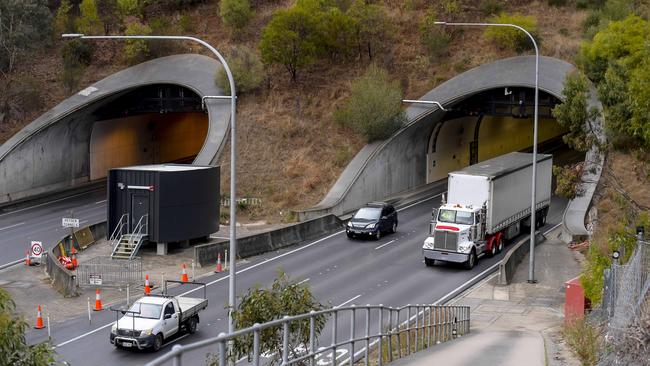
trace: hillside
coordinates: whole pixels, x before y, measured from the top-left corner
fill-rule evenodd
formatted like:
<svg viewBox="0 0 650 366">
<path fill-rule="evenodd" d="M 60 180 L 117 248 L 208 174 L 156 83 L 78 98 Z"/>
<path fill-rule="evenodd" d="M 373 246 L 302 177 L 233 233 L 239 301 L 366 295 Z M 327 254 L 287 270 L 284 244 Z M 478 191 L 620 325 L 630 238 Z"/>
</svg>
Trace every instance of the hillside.
<svg viewBox="0 0 650 366">
<path fill-rule="evenodd" d="M 273 222 L 293 220 L 288 211 L 313 206 L 324 196 L 346 165 L 366 142 L 363 136 L 335 122 L 331 114 L 349 96 L 351 83 L 373 62 L 388 70 L 390 77 L 398 82 L 406 98 L 418 98 L 438 84 L 467 69 L 498 59 L 515 55 L 514 51 L 499 48 L 484 36 L 484 29 L 476 28 L 458 29 L 454 32 L 448 52 L 434 61 L 428 56 L 420 40 L 419 25 L 426 15 L 429 3 L 440 19 L 459 21 L 486 21 L 494 9 L 531 16 L 536 19 L 542 54 L 571 61 L 578 50 L 583 32 L 582 25 L 587 13 L 570 5 L 559 7 L 548 6 L 547 1 L 445 1 L 414 1 L 405 2 L 387 1 L 381 6 L 386 9 L 392 28 L 392 36 L 382 41 L 382 49 L 370 60 L 366 57 L 353 57 L 342 61 L 320 60 L 300 73 L 297 82 L 292 82 L 286 70 L 278 66 L 266 66 L 263 86 L 255 92 L 241 96 L 238 101 L 238 196 L 262 198 L 263 207 L 249 209 L 242 213 L 243 219 Z M 245 32 L 235 32 L 223 24 L 219 14 L 219 2 L 205 1 L 178 11 L 151 6 L 146 9 L 146 21 L 163 19 L 171 25 L 170 32 L 198 36 L 226 53 L 234 45 L 246 45 L 256 50 L 263 29 L 277 9 L 290 7 L 291 1 L 261 2 L 253 5 L 253 17 Z M 0 143 L 66 97 L 61 78 L 63 66 L 60 55 L 63 41 L 53 36 L 52 45 L 37 52 L 18 67 L 18 77 L 38 86 L 38 96 L 20 118 L 10 120 L 0 130 Z M 84 72 L 76 91 L 128 65 L 120 57 L 123 45 L 112 42 L 97 43 L 92 62 Z M 222 160 L 222 192 L 228 192 L 229 176 L 229 146 Z M 173 52 L 205 52 L 193 44 L 175 48 Z M 499 9 L 495 4 L 506 3 Z"/>
</svg>

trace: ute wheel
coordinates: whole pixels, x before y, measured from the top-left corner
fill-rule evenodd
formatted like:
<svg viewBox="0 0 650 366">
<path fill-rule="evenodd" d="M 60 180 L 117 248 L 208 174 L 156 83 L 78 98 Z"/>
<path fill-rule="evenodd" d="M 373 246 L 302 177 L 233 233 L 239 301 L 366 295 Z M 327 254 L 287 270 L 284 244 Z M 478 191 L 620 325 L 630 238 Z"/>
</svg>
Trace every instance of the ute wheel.
<svg viewBox="0 0 650 366">
<path fill-rule="evenodd" d="M 391 233 L 396 233 L 397 229 L 397 222 L 394 222 L 391 229 Z"/>
<path fill-rule="evenodd" d="M 433 259 L 425 258 L 425 264 L 428 268 L 429 267 L 435 266 L 435 260 Z"/>
<path fill-rule="evenodd" d="M 470 254 L 469 258 L 465 263 L 465 268 L 469 270 L 470 270 L 475 266 L 477 259 L 476 254 L 474 250 L 472 250 Z"/>
<path fill-rule="evenodd" d="M 196 332 L 197 328 L 197 321 L 195 317 L 193 317 L 189 319 L 186 325 L 187 332 L 190 334 L 194 334 Z"/>
<path fill-rule="evenodd" d="M 375 240 L 380 240 L 381 236 L 381 231 L 382 230 L 378 229 L 375 235 Z"/>
<path fill-rule="evenodd" d="M 160 333 L 156 335 L 154 342 L 152 346 L 152 350 L 155 352 L 156 352 L 162 347 L 163 341 L 163 337 Z"/>
</svg>

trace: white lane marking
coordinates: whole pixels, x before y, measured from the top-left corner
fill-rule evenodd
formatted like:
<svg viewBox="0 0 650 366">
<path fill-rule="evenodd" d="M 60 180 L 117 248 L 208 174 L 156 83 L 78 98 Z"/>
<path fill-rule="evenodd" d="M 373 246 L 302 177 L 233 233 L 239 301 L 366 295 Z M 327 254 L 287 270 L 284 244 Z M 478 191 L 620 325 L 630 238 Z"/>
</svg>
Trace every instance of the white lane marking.
<svg viewBox="0 0 650 366">
<path fill-rule="evenodd" d="M 95 191 L 90 191 L 92 192 L 87 192 L 81 193 L 51 201 L 46 202 L 36 205 L 28 207 L 21 209 L 15 210 L 1 214 L 0 213 L 0 217 L 13 214 L 16 213 L 21 212 L 35 208 L 40 207 L 54 203 L 70 199 L 76 197 L 86 195 Z"/>
<path fill-rule="evenodd" d="M 166 347 L 176 342 L 185 338 L 191 334 L 187 333 L 183 335 L 169 342 L 168 342 L 161 347 L 161 349 Z"/>
<path fill-rule="evenodd" d="M 402 211 L 422 203 L 438 197 L 442 195 L 444 193 L 446 193 L 446 191 L 430 197 L 429 197 L 413 203 L 411 204 L 396 210 L 397 212 Z"/>
<path fill-rule="evenodd" d="M 96 206 L 98 204 L 101 204 L 107 202 L 107 199 L 106 199 L 99 201 L 95 202 Z"/>
<path fill-rule="evenodd" d="M 325 237 L 288 252 L 266 260 L 257 264 L 245 268 L 235 273 L 238 275 L 267 263 L 281 258 L 299 251 L 301 251 L 345 232 L 345 230 L 341 230 Z M 113 325 L 116 322 L 112 322 L 97 329 L 87 332 L 62 343 L 55 347 L 60 347 L 95 333 L 100 330 L 104 329 Z M 397 210 L 400 211 L 416 205 L 420 203 L 425 202 L 441 195 L 440 193 L 438 195 L 424 199 L 408 206 Z M 210 286 L 217 283 L 225 280 L 229 278 L 229 275 L 210 281 L 206 286 Z M 183 296 L 199 290 L 201 288 L 196 288 L 178 295 Z"/>
<path fill-rule="evenodd" d="M 334 307 L 335 308 L 339 308 L 357 299 L 363 295 L 360 294 L 356 296 Z"/>
<path fill-rule="evenodd" d="M 88 220 L 84 220 L 80 221 L 80 224 L 83 224 L 88 222 Z"/>
<path fill-rule="evenodd" d="M 386 243 L 374 248 L 376 250 L 380 249 L 396 241 L 395 240 L 395 239 L 392 240 Z"/>
<path fill-rule="evenodd" d="M 2 228 L 0 228 L 0 231 L 16 227 L 20 226 L 25 224 L 25 222 L 22 222 L 12 225 Z"/>
<path fill-rule="evenodd" d="M 298 285 L 308 282 L 310 279 L 311 278 L 307 278 L 297 283 Z"/>
</svg>

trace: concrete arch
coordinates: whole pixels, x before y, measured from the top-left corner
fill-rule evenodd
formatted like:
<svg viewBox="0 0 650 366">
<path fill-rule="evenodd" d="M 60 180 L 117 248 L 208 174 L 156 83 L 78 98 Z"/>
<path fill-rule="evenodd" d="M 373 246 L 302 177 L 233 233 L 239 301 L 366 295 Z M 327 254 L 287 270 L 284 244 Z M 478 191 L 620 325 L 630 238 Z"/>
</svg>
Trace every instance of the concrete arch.
<svg viewBox="0 0 650 366">
<path fill-rule="evenodd" d="M 216 86 L 214 80 L 215 71 L 222 65 L 216 60 L 206 56 L 194 54 L 184 54 L 159 58 L 125 69 L 97 82 L 65 100 L 26 126 L 0 147 L 0 204 L 41 194 L 48 194 L 89 182 L 90 178 L 89 155 L 92 124 L 87 118 L 104 103 L 118 98 L 128 92 L 144 86 L 163 84 L 176 85 L 189 89 L 200 97 L 207 95 L 223 95 L 223 91 Z M 207 100 L 208 126 L 207 135 L 193 163 L 200 165 L 215 164 L 225 145 L 229 132 L 230 104 L 228 100 Z"/>
<path fill-rule="evenodd" d="M 346 168 L 323 200 L 314 207 L 299 213 L 300 219 L 307 219 L 329 213 L 340 215 L 353 210 L 369 201 L 381 199 L 426 184 L 427 148 L 431 134 L 445 113 L 440 110 L 420 105 L 413 105 L 407 109 L 408 123 L 387 140 L 375 142 L 367 145 L 359 152 Z M 534 88 L 534 76 L 535 58 L 531 56 L 520 56 L 501 60 L 474 68 L 445 82 L 421 97 L 422 100 L 434 100 L 446 105 L 451 105 L 478 93 L 496 88 L 515 87 Z M 539 89 L 561 100 L 564 80 L 568 73 L 575 69 L 571 64 L 558 59 L 547 57 L 540 57 L 539 74 Z"/>
</svg>

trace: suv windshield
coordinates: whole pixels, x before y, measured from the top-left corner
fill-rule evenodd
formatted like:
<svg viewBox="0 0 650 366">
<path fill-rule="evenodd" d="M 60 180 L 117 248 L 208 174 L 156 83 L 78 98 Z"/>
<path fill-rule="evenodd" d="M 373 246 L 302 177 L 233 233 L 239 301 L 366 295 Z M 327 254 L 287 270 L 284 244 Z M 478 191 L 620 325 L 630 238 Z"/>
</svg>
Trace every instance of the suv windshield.
<svg viewBox="0 0 650 366">
<path fill-rule="evenodd" d="M 365 207 L 360 209 L 359 209 L 353 218 L 356 219 L 376 220 L 380 218 L 381 210 L 380 208 L 375 208 Z"/>
<path fill-rule="evenodd" d="M 128 310 L 140 314 L 135 314 L 127 313 L 124 315 L 129 316 L 133 316 L 142 318 L 155 319 L 159 319 L 162 309 L 162 305 L 150 304 L 136 302 L 131 306 L 132 307 Z"/>
<path fill-rule="evenodd" d="M 474 222 L 473 213 L 469 212 L 452 210 L 446 209 L 440 209 L 438 217 L 438 222 L 453 223 L 457 224 L 472 225 Z"/>
</svg>

